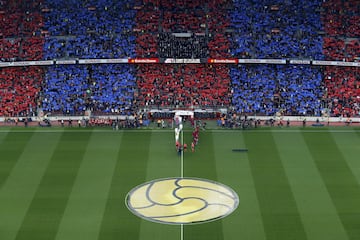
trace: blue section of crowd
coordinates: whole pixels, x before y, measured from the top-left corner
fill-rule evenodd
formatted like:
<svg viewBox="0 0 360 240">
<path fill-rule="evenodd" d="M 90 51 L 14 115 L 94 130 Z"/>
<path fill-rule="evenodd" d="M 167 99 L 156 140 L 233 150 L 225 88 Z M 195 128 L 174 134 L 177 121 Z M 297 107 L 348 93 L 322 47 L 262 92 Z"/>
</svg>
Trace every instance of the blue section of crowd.
<svg viewBox="0 0 360 240">
<path fill-rule="evenodd" d="M 230 16 L 233 33 L 233 43 L 231 52 L 234 57 L 269 58 L 308 58 L 320 60 L 324 58 L 322 52 L 322 38 L 318 33 L 322 29 L 320 15 L 317 11 L 321 5 L 321 1 L 317 0 L 313 1 L 307 0 L 290 0 L 286 1 L 278 0 L 251 1 L 247 0 L 234 0 Z"/>
<path fill-rule="evenodd" d="M 132 65 L 120 65 L 108 64 L 106 65 L 99 65 L 77 66 L 73 65 L 65 66 L 61 65 L 48 68 L 45 79 L 42 104 L 44 112 L 55 112 L 67 115 L 75 115 L 79 113 L 84 113 L 85 110 L 90 110 L 99 113 L 109 113 L 127 115 L 131 109 L 136 84 Z"/>
<path fill-rule="evenodd" d="M 45 38 L 44 53 L 44 59 L 71 59 L 116 58 L 135 57 L 135 39 L 133 32 L 135 17 L 134 1 L 127 0 L 123 1 L 107 0 L 81 1 L 73 0 L 49 0 L 44 3 L 48 9 L 45 14 L 45 29 L 49 35 Z M 107 64 L 105 65 L 91 65 L 87 66 L 65 65 L 48 68 L 45 78 L 42 105 L 45 112 L 58 112 L 62 114 L 79 114 L 88 109 L 96 112 L 107 113 L 127 114 L 132 105 L 134 92 L 136 83 L 132 66 Z"/>
<path fill-rule="evenodd" d="M 322 52 L 322 39 L 318 33 L 321 29 L 320 15 L 317 11 L 321 5 L 321 1 L 297 0 L 282 1 L 278 0 L 252 1 L 246 0 L 234 0 L 231 15 L 231 25 L 234 31 L 231 53 L 236 58 L 284 58 L 289 59 L 293 58 L 314 59 L 324 59 Z M 264 115 L 272 115 L 278 112 L 293 115 L 320 115 L 321 109 L 321 98 L 323 91 L 321 85 L 322 77 L 319 69 L 302 66 L 253 66 L 243 65 L 236 67 L 232 67 L 230 73 L 233 85 L 233 105 L 237 111 L 245 113 L 256 113 Z"/>
<path fill-rule="evenodd" d="M 123 1 L 105 0 L 86 1 L 66 0 L 50 0 L 45 3 L 49 10 L 45 14 L 45 25 L 44 29 L 49 33 L 46 39 L 44 47 L 44 59 L 74 58 L 113 58 L 134 57 L 135 51 L 133 29 L 136 11 L 133 6 L 133 1 L 127 0 Z"/>
<path fill-rule="evenodd" d="M 232 67 L 230 72 L 232 77 L 233 89 L 233 105 L 236 111 L 242 113 L 254 113 L 264 115 L 273 115 L 279 112 L 288 115 L 312 115 L 319 116 L 321 113 L 321 97 L 323 94 L 323 88 L 321 84 L 321 73 L 308 66 L 294 66 L 272 65 L 264 65 L 262 66 L 246 66 Z"/>
</svg>

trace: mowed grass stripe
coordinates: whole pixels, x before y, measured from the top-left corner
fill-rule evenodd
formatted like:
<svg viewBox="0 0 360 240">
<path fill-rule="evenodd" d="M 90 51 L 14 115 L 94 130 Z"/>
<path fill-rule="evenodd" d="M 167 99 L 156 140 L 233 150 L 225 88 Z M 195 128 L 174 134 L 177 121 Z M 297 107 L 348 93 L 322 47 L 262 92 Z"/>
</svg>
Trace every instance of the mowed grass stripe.
<svg viewBox="0 0 360 240">
<path fill-rule="evenodd" d="M 355 128 L 351 131 L 355 133 L 360 137 L 360 129 L 359 128 Z"/>
<path fill-rule="evenodd" d="M 199 135 L 199 142 L 194 153 L 190 152 L 184 154 L 184 177 L 197 177 L 211 180 L 218 181 L 216 159 L 214 152 L 214 145 L 213 134 L 209 131 L 201 131 Z M 209 240 L 216 239 L 224 239 L 221 219 L 216 221 L 210 222 L 205 224 L 189 225 L 184 226 L 184 240 L 199 239 Z M 190 134 L 191 137 L 192 132 L 188 132 L 185 134 Z"/>
<path fill-rule="evenodd" d="M 57 233 L 56 240 L 80 240 L 78 239 L 95 240 L 98 238 L 101 222 L 111 182 L 112 175 L 117 159 L 119 148 L 121 142 L 122 134 L 118 132 L 112 132 L 108 133 L 93 133 L 90 139 L 71 193 L 69 197 L 68 203 Z"/>
<path fill-rule="evenodd" d="M 29 207 L 50 159 L 55 148 L 56 147 L 61 136 L 61 133 L 37 133 L 35 132 L 24 147 L 24 149 L 18 149 L 22 153 L 17 162 L 3 186 L 0 192 L 0 240 L 11 240 L 15 239 L 17 233 L 21 226 L 23 220 L 28 208 Z"/>
<path fill-rule="evenodd" d="M 69 133 L 65 131 L 62 135 L 44 174 L 22 224 L 16 237 L 17 240 L 49 240 L 54 239 L 61 219 L 63 214 L 75 179 L 78 173 L 78 170 L 86 150 L 87 145 L 91 132 L 83 132 Z M 43 151 L 47 151 L 47 149 L 43 149 Z"/>
<path fill-rule="evenodd" d="M 180 177 L 180 158 L 176 151 L 175 144 L 174 133 L 164 132 L 152 132 L 151 136 L 147 168 L 146 177 L 146 181 L 149 181 L 160 178 L 176 177 Z"/>
<path fill-rule="evenodd" d="M 228 240 L 237 239 L 247 239 L 266 240 L 263 226 L 257 197 L 248 158 L 248 154 L 245 152 L 233 152 L 232 149 L 238 149 L 240 148 L 247 149 L 243 138 L 241 132 L 237 131 L 233 132 L 230 131 L 226 133 L 213 133 L 213 139 L 214 141 L 218 180 L 222 183 L 232 188 L 239 195 L 239 206 L 233 213 L 222 220 L 224 239 Z"/>
<path fill-rule="evenodd" d="M 21 155 L 23 150 L 28 142 L 31 138 L 33 134 L 33 131 L 29 132 L 25 132 L 21 133 L 14 132 L 14 133 L 10 132 L 4 137 L 2 142 L 0 145 L 0 154 L 1 158 L 0 159 L 0 189 L 1 189 L 7 178 L 10 174 L 13 168 L 16 164 L 18 160 Z"/>
<path fill-rule="evenodd" d="M 0 161 L 0 190 L 3 183 L 6 179 L 6 175 L 5 174 L 6 168 L 5 168 L 2 170 L 3 165 L 5 165 L 5 161 L 3 164 L 3 158 L 1 158 Z M 3 155 L 1 149 L 3 149 L 2 146 L 4 142 L 7 137 L 10 130 L 6 130 L 8 131 L 0 132 L 0 154 Z M 7 174 L 9 174 L 8 172 Z"/>
<path fill-rule="evenodd" d="M 332 133 L 333 138 L 338 146 L 344 158 L 349 166 L 349 167 L 356 179 L 359 184 L 360 184 L 360 160 L 359 162 L 360 156 L 360 132 L 350 132 L 346 133 Z"/>
<path fill-rule="evenodd" d="M 360 187 L 340 150 L 331 133 L 326 132 L 322 133 L 318 133 L 315 135 L 311 133 L 303 133 L 303 136 L 313 157 L 331 198 L 337 210 L 340 219 L 347 233 L 350 240 L 360 239 Z"/>
<path fill-rule="evenodd" d="M 287 176 L 298 207 L 303 224 L 309 240 L 346 240 L 347 236 L 346 232 L 337 214 L 336 208 L 331 200 L 324 184 L 311 155 L 299 129 L 298 133 L 274 132 L 273 135 Z"/>
<path fill-rule="evenodd" d="M 360 135 L 353 132 L 346 133 L 348 134 L 340 133 L 332 133 L 333 138 L 337 145 L 339 150 L 341 153 L 346 163 L 349 167 L 349 169 L 353 175 L 357 183 L 357 187 L 354 185 L 356 193 L 354 194 L 354 198 L 359 197 L 360 195 L 359 190 L 360 192 L 360 160 L 359 162 L 360 157 L 359 152 L 360 154 Z M 355 224 L 351 226 L 352 232 L 351 230 L 352 239 L 360 239 L 360 208 L 359 203 L 354 207 L 352 212 L 349 210 L 345 209 L 346 215 L 353 220 L 350 220 Z M 360 201 L 360 198 L 356 199 L 358 200 Z M 353 201 L 357 200 L 355 199 Z"/>
<path fill-rule="evenodd" d="M 145 182 L 151 137 L 151 131 L 145 132 L 139 132 L 129 130 L 131 131 L 124 131 L 122 139 L 119 147 L 120 149 L 117 158 L 117 162 L 113 172 L 111 185 L 102 221 L 99 237 L 100 240 L 117 240 L 125 238 L 128 239 L 139 239 L 140 223 L 140 218 L 132 214 L 125 205 L 125 199 L 127 194 L 132 188 Z"/>
<path fill-rule="evenodd" d="M 175 149 L 174 133 L 166 132 L 152 132 L 147 166 L 146 177 L 146 181 L 150 181 L 156 179 L 172 177 L 180 177 L 180 159 Z M 180 227 L 175 225 L 162 224 L 151 222 L 146 220 L 142 220 L 141 222 L 139 240 L 145 240 L 154 239 L 159 240 L 178 239 L 180 240 Z"/>
<path fill-rule="evenodd" d="M 254 178 L 255 187 L 260 206 L 263 223 L 267 240 L 305 240 L 307 238 L 292 191 L 283 167 L 278 150 L 271 133 L 257 132 L 249 132 L 243 131 L 245 143 L 249 150 L 248 155 L 253 178 Z"/>
<path fill-rule="evenodd" d="M 1 131 L 0 134 L 0 147 L 1 145 L 8 134 L 10 130 L 3 130 L 5 131 Z"/>
</svg>

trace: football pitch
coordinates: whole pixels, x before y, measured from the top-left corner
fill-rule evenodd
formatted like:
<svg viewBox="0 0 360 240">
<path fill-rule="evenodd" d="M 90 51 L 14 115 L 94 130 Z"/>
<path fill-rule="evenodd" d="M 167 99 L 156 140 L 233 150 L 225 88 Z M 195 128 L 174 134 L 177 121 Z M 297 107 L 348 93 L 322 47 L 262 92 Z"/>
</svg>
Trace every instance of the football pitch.
<svg viewBox="0 0 360 240">
<path fill-rule="evenodd" d="M 0 128 L 0 240 L 214 240 L 360 240 L 360 129 L 350 127 L 328 128 L 266 128 L 242 131 L 217 129 L 200 131 L 199 142 L 193 153 L 190 147 L 181 156 L 175 151 L 174 132 L 170 129 L 114 130 L 102 128 Z M 153 180 L 176 177 L 187 177 L 205 179 L 223 184 L 236 192 L 239 198 L 238 206 L 231 214 L 218 220 L 197 224 L 164 224 L 143 219 L 132 213 L 126 203 L 127 194 L 137 186 Z M 191 129 L 184 129 L 183 141 L 190 145 L 192 138 Z M 232 151 L 235 149 L 248 149 L 244 152 Z"/>
</svg>

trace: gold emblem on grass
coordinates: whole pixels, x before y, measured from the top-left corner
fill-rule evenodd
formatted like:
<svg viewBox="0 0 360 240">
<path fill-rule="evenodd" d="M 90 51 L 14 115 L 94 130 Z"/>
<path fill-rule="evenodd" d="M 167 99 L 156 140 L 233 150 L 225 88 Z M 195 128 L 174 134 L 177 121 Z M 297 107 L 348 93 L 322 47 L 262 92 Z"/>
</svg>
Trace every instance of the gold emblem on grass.
<svg viewBox="0 0 360 240">
<path fill-rule="evenodd" d="M 138 216 L 147 220 L 157 222 L 169 224 L 196 224 L 219 219 L 228 215 L 234 211 L 238 205 L 239 200 L 237 194 L 230 188 L 222 184 L 210 180 L 195 178 L 168 178 L 155 180 L 143 184 L 136 187 L 129 192 L 126 198 L 126 203 L 129 210 Z"/>
</svg>

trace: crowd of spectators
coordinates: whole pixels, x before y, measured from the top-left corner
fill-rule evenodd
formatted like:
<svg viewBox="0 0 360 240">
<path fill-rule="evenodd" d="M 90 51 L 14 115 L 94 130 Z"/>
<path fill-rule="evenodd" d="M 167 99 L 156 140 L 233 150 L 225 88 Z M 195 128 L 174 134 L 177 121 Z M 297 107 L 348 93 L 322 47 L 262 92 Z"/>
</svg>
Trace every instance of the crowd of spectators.
<svg viewBox="0 0 360 240">
<path fill-rule="evenodd" d="M 326 67 L 324 77 L 325 90 L 324 99 L 328 106 L 331 111 L 330 114 L 333 116 L 341 117 L 339 116 L 345 117 L 358 116 L 360 113 L 360 86 L 359 73 L 355 71 L 350 67 Z"/>
<path fill-rule="evenodd" d="M 232 82 L 233 94 L 232 103 L 237 112 L 242 113 L 256 113 L 265 115 L 270 114 L 274 114 L 276 111 L 274 107 L 274 103 L 273 99 L 275 91 L 276 83 L 276 77 L 275 73 L 272 69 L 267 66 L 241 66 L 231 68 L 230 73 L 232 77 Z"/>
<path fill-rule="evenodd" d="M 126 115 L 131 114 L 135 87 L 135 81 L 132 66 L 128 65 L 116 65 L 110 64 L 108 65 L 99 65 L 77 66 L 75 65 L 50 67 L 45 76 L 45 83 L 43 87 L 42 105 L 44 112 L 53 112 L 68 115 L 74 115 L 83 114 L 87 109 L 98 114 L 119 114 Z"/>
<path fill-rule="evenodd" d="M 88 89 L 90 96 L 89 108 L 92 112 L 99 113 L 106 113 L 128 115 L 132 113 L 133 107 L 134 93 L 136 89 L 136 83 L 133 65 L 120 65 L 108 64 L 106 65 L 94 65 L 89 67 L 89 73 L 90 85 Z"/>
<path fill-rule="evenodd" d="M 82 1 L 72 0 L 27 0 L 21 1 L 0 1 L 0 61 L 82 58 L 153 58 L 286 58 L 347 61 L 356 61 L 360 59 L 360 10 L 356 0 L 328 0 L 324 1 L 296 0 L 283 1 L 279 0 L 252 1 L 246 0 L 176 0 L 172 1 L 160 0 L 125 1 L 105 0 Z M 131 115 L 136 106 L 178 107 L 182 108 L 222 106 L 232 105 L 238 113 L 254 113 L 264 115 L 273 115 L 279 112 L 288 115 L 321 115 L 323 108 L 329 107 L 331 116 L 359 116 L 360 92 L 360 75 L 357 68 L 345 67 L 328 67 L 320 68 L 298 65 L 240 65 L 236 66 L 216 64 L 147 64 L 134 66 L 126 64 L 101 64 L 97 65 L 59 65 L 46 68 L 35 67 L 1 68 L 0 93 L 1 108 L 0 115 L 10 116 L 34 114 L 39 100 L 45 112 L 57 112 L 63 114 L 79 114 L 89 109 L 97 113 Z"/>
<path fill-rule="evenodd" d="M 134 1 L 127 0 L 123 1 L 106 0 L 84 1 L 67 0 L 69 1 L 53 0 L 44 2 L 43 12 L 45 20 L 44 29 L 46 33 L 45 42 L 43 47 L 44 59 L 68 59 L 81 58 L 85 59 L 102 58 L 120 58 L 135 57 L 135 35 L 134 31 L 136 10 Z M 45 112 L 54 112 L 64 114 L 83 114 L 87 109 L 96 113 L 109 114 L 129 114 L 132 105 L 135 82 L 132 66 L 126 65 L 105 64 L 103 65 L 89 65 L 79 66 L 73 65 L 55 66 L 49 67 L 45 77 L 44 87 L 42 98 L 42 107 Z"/>
<path fill-rule="evenodd" d="M 149 106 L 162 107 L 166 106 L 175 107 L 185 107 L 189 108 L 203 106 L 224 106 L 231 103 L 230 81 L 226 65 L 219 65 L 179 64 L 167 64 L 163 65 L 155 64 L 149 65 L 138 66 L 137 83 L 139 93 L 136 98 L 138 106 L 145 107 Z"/>
<path fill-rule="evenodd" d="M 267 65 L 259 66 L 248 66 L 242 65 L 231 68 L 233 95 L 232 103 L 235 110 L 240 113 L 247 114 L 272 115 L 279 113 L 289 115 L 311 115 L 320 116 L 322 111 L 321 98 L 323 90 L 321 83 L 321 72 L 310 67 L 300 66 Z"/>
<path fill-rule="evenodd" d="M 36 111 L 38 106 L 38 99 L 41 88 L 41 84 L 43 79 L 43 69 L 40 67 L 12 67 L 10 68 L 1 69 L 0 74 L 0 116 L 11 117 L 20 116 L 24 117 L 28 117 L 36 115 Z"/>
<path fill-rule="evenodd" d="M 318 35 L 321 28 L 320 16 L 318 11 L 321 5 L 321 1 L 301 1 L 297 0 L 287 1 L 263 1 L 259 2 L 242 0 L 236 0 L 231 13 L 231 22 L 233 41 L 231 45 L 231 56 L 242 58 L 294 58 L 323 59 L 322 48 L 322 38 Z M 321 74 L 320 69 L 302 66 L 261 65 L 247 66 L 231 67 L 233 98 L 232 102 L 235 109 L 241 113 L 254 113 L 264 115 L 273 115 L 279 112 L 289 115 L 320 115 L 322 106 L 321 99 L 323 88 L 321 84 Z"/>
<path fill-rule="evenodd" d="M 318 32 L 322 29 L 319 12 L 317 12 L 321 5 L 321 1 L 299 0 L 284 1 L 278 0 L 253 1 L 243 0 L 234 0 L 232 9 L 230 15 L 231 19 L 232 35 L 234 40 L 231 47 L 231 53 L 234 57 L 269 58 L 305 58 L 321 60 L 323 58 L 322 51 L 322 39 Z"/>
<path fill-rule="evenodd" d="M 192 34 L 188 36 L 184 37 L 179 37 L 173 34 L 169 33 L 159 33 L 159 56 L 163 58 L 178 58 L 180 59 L 185 58 L 189 59 L 200 58 L 205 58 L 210 55 L 208 50 L 205 37 L 201 35 Z"/>
<path fill-rule="evenodd" d="M 11 0 L 5 1 L 0 1 L 0 28 L 1 36 L 7 38 L 29 37 L 38 34 L 40 29 L 43 25 L 43 19 L 41 13 L 42 0 L 36 0 L 33 1 L 29 0 L 19 1 Z"/>
<path fill-rule="evenodd" d="M 42 1 L 38 0 L 32 1 L 28 0 L 20 1 L 8 0 L 10 1 L 0 1 L 0 61 L 38 60 L 42 59 L 42 48 L 43 40 L 40 34 L 43 23 L 43 19 L 41 13 L 41 7 Z M 0 116 L 10 117 L 19 116 L 31 116 L 36 114 L 37 104 L 37 100 L 43 78 L 43 69 L 39 67 L 9 67 L 0 69 Z"/>
<path fill-rule="evenodd" d="M 228 35 L 226 31 L 230 24 L 230 20 L 228 16 L 228 9 L 231 4 L 229 0 L 202 1 L 198 0 L 194 1 L 185 1 L 181 0 L 169 1 L 157 1 L 153 0 L 144 2 L 140 5 L 136 17 L 136 25 L 135 29 L 136 35 L 136 53 L 138 57 L 183 58 L 195 58 L 218 57 L 225 58 L 230 56 L 229 49 L 230 44 Z"/>
<path fill-rule="evenodd" d="M 360 52 L 360 44 L 359 40 L 360 32 L 360 28 L 359 24 L 360 20 L 360 9 L 358 8 L 358 4 L 356 0 L 347 1 L 333 0 L 328 0 L 323 3 L 322 6 L 324 10 L 322 13 L 322 20 L 326 36 L 324 39 L 324 54 L 327 60 L 353 61 L 357 58 L 359 58 Z"/>
<path fill-rule="evenodd" d="M 88 72 L 85 66 L 59 65 L 57 66 L 53 66 L 48 68 L 45 76 L 43 87 L 42 96 L 42 108 L 45 113 L 50 112 L 54 113 L 69 114 L 75 115 L 77 113 L 83 113 L 86 109 L 86 105 L 88 85 Z"/>
<path fill-rule="evenodd" d="M 0 61 L 8 61 L 15 60 L 19 58 L 19 51 L 21 43 L 21 40 L 19 39 L 11 39 L 3 38 L 1 39 L 0 40 Z"/>
<path fill-rule="evenodd" d="M 360 11 L 358 1 L 356 0 L 349 0 L 345 1 L 341 0 L 327 0 L 322 2 L 322 7 L 324 10 L 322 13 L 322 19 L 325 31 L 327 35 L 333 36 L 337 36 L 358 37 L 360 33 L 360 27 L 358 23 L 360 19 L 359 12 Z"/>
<path fill-rule="evenodd" d="M 45 24 L 44 29 L 47 33 L 44 49 L 44 59 L 79 58 L 115 58 L 134 57 L 135 51 L 135 37 L 133 33 L 134 20 L 135 16 L 134 2 L 129 0 L 124 1 L 102 0 L 90 1 L 92 2 L 84 1 L 70 0 L 66 1 L 58 0 L 51 0 L 44 3 Z"/>
<path fill-rule="evenodd" d="M 322 7 L 324 10 L 322 13 L 322 20 L 326 37 L 324 39 L 324 54 L 327 60 L 353 61 L 360 57 L 360 44 L 359 40 L 360 34 L 360 10 L 356 0 L 345 1 L 337 0 L 329 0 L 323 2 Z"/>
<path fill-rule="evenodd" d="M 324 10 L 322 14 L 322 19 L 326 37 L 324 37 L 324 55 L 327 60 L 350 61 L 355 61 L 360 59 L 360 11 L 359 4 L 354 0 L 347 1 L 333 0 L 323 1 L 322 6 Z M 358 68 L 344 67 L 326 67 L 324 70 L 324 80 L 325 90 L 324 100 L 328 107 L 332 116 L 340 116 L 347 117 L 359 115 L 360 99 L 360 75 Z"/>
<path fill-rule="evenodd" d="M 43 56 L 42 47 L 44 39 L 40 36 L 41 30 L 44 24 L 41 12 L 42 1 L 38 0 L 32 1 L 28 0 L 24 1 L 14 1 L 11 0 L 7 1 L 0 1 L 0 61 L 32 60 L 41 60 Z"/>
<path fill-rule="evenodd" d="M 159 9 L 159 1 L 144 1 L 141 5 L 137 6 L 137 14 L 136 12 L 134 31 L 136 38 L 136 56 L 141 58 L 158 57 L 158 39 L 160 20 L 161 13 Z"/>
<path fill-rule="evenodd" d="M 229 24 L 226 8 L 230 2 L 226 0 L 206 1 L 176 1 L 147 1 L 140 8 L 136 18 L 137 42 L 136 52 L 139 57 L 184 58 L 192 59 L 197 58 L 219 57 L 223 58 L 228 56 L 229 48 L 229 41 L 225 35 L 226 28 Z M 151 106 L 162 107 L 177 107 L 224 106 L 231 103 L 230 78 L 227 65 L 201 65 L 197 64 L 189 65 L 178 64 L 176 65 L 141 65 L 137 67 L 137 79 L 138 93 L 136 99 L 138 105 L 145 107 Z"/>
<path fill-rule="evenodd" d="M 174 1 L 161 1 L 160 8 L 163 14 L 161 21 L 161 31 L 168 33 L 198 33 L 205 32 L 206 24 L 206 9 L 209 1 L 205 0 L 206 1 L 192 0 L 194 1 L 186 0 L 176 0 Z"/>
</svg>

